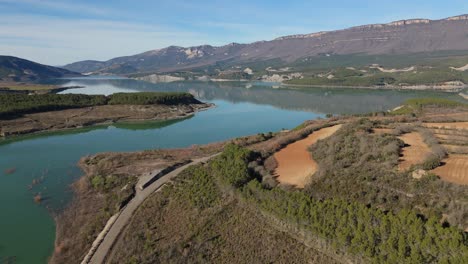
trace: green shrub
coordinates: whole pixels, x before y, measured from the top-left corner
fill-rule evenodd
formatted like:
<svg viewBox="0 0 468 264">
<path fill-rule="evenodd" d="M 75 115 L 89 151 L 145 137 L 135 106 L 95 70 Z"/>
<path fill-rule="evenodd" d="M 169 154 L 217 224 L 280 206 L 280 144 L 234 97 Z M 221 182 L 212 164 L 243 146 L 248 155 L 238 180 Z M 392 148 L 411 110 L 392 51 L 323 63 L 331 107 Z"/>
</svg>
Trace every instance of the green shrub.
<svg viewBox="0 0 468 264">
<path fill-rule="evenodd" d="M 104 187 L 106 181 L 105 178 L 99 175 L 97 175 L 91 178 L 91 183 L 93 187 L 93 188 L 98 190 Z"/>
<path fill-rule="evenodd" d="M 217 157 L 210 163 L 213 174 L 224 182 L 236 188 L 240 187 L 246 183 L 251 180 L 251 176 L 249 172 L 248 163 L 252 157 L 253 153 L 247 149 L 234 144 L 228 144 L 221 155 Z"/>
</svg>

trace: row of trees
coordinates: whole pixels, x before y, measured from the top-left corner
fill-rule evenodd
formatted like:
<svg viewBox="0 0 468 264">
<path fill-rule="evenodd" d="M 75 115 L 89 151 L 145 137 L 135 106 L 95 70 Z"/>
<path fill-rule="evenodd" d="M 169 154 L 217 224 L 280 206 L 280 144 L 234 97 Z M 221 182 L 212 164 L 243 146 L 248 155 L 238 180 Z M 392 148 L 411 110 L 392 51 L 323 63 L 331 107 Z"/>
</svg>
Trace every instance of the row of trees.
<svg viewBox="0 0 468 264">
<path fill-rule="evenodd" d="M 169 105 L 176 104 L 199 103 L 191 94 L 187 93 L 143 92 L 145 93 L 119 93 L 107 96 L 101 95 L 67 94 L 45 94 L 37 95 L 15 94 L 0 94 L 0 118 L 8 118 L 18 116 L 23 114 L 69 109 L 110 104 L 115 105 L 140 105 L 163 104 Z"/>
<path fill-rule="evenodd" d="M 312 198 L 301 192 L 289 192 L 276 188 L 272 190 L 266 190 L 258 182 L 252 181 L 244 190 L 244 195 L 251 201 L 258 205 L 263 210 L 288 223 L 299 227 L 303 230 L 326 240 L 337 249 L 343 249 L 357 257 L 370 260 L 375 263 L 465 263 L 468 259 L 468 236 L 454 227 L 444 228 L 436 218 L 423 219 L 409 210 L 402 210 L 395 214 L 390 212 L 386 213 L 379 209 L 371 208 L 356 202 L 350 202 L 340 199 L 329 199 L 321 201 Z"/>
<path fill-rule="evenodd" d="M 189 103 L 200 103 L 190 93 L 178 92 L 141 92 L 139 93 L 116 93 L 109 96 L 109 104 L 114 105 L 122 105 L 126 104 L 139 105 L 164 104 L 170 105 L 174 104 Z"/>
</svg>

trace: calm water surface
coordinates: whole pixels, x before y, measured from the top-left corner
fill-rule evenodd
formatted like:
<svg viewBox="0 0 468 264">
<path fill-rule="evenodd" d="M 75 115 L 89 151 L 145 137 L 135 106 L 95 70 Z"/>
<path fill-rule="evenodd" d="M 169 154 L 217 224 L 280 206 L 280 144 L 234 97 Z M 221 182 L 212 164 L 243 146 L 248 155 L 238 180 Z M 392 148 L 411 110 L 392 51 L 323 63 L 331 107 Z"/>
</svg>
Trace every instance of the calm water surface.
<svg viewBox="0 0 468 264">
<path fill-rule="evenodd" d="M 201 112 L 192 117 L 183 120 L 132 125 L 102 126 L 65 132 L 21 137 L 0 141 L 0 232 L 0 263 L 7 257 L 16 256 L 16 263 L 45 263 L 54 249 L 55 228 L 51 213 L 63 208 L 71 199 L 70 184 L 82 174 L 76 165 L 80 157 L 104 151 L 133 151 L 157 148 L 174 148 L 225 140 L 235 137 L 295 127 L 305 120 L 322 117 L 327 113 L 338 114 L 362 113 L 372 111 L 383 111 L 394 108 L 409 98 L 431 96 L 450 98 L 457 98 L 453 95 L 439 93 L 330 89 L 305 89 L 301 90 L 273 89 L 269 84 L 253 83 L 204 83 L 200 82 L 188 83 L 155 84 L 119 78 L 81 78 L 69 80 L 57 80 L 53 82 L 69 86 L 77 85 L 86 87 L 64 91 L 71 93 L 108 94 L 119 92 L 160 91 L 188 91 L 201 100 L 217 104 L 216 108 Z M 33 197 L 39 193 L 46 200 L 41 204 L 35 204 Z M 6 170 L 14 168 L 15 172 L 7 175 Z"/>
</svg>

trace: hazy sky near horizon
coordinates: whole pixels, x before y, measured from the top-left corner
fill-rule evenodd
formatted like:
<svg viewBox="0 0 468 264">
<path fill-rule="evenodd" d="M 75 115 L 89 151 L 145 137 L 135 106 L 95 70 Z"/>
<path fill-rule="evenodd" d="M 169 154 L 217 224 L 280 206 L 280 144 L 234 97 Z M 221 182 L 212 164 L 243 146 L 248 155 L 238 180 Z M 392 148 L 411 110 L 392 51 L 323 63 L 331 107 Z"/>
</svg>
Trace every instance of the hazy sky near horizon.
<svg viewBox="0 0 468 264">
<path fill-rule="evenodd" d="M 385 23 L 401 19 L 420 18 L 439 19 L 468 13 L 468 0 L 356 0 L 352 1 L 338 0 L 319 1 L 275 0 L 238 0 L 234 1 L 222 0 L 213 1 L 209 0 L 184 1 L 178 0 L 120 0 L 108 1 L 84 0 L 80 1 L 60 0 L 0 0 L 0 55 L 12 55 L 51 65 L 60 65 L 86 59 L 105 60 L 118 56 L 131 55 L 172 45 L 185 46 L 192 46 L 204 44 L 223 45 L 231 42 L 246 43 L 261 40 L 270 40 L 280 36 L 340 29 L 359 25 L 375 23 Z"/>
</svg>

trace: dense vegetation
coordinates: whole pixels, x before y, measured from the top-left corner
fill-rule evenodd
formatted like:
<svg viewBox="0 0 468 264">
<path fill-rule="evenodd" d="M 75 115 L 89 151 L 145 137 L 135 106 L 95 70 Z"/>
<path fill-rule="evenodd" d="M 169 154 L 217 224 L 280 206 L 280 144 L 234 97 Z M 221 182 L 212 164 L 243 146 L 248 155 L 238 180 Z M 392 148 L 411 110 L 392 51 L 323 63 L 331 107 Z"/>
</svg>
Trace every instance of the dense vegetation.
<svg viewBox="0 0 468 264">
<path fill-rule="evenodd" d="M 442 98 L 437 98 L 431 97 L 433 98 L 419 98 L 409 99 L 405 101 L 402 107 L 391 112 L 391 114 L 395 115 L 408 114 L 419 114 L 424 107 L 452 108 L 457 107 L 468 107 L 468 104 L 460 102 Z"/>
<path fill-rule="evenodd" d="M 138 105 L 163 104 L 169 105 L 183 103 L 194 103 L 198 102 L 192 95 L 188 93 L 178 92 L 142 92 L 140 93 L 116 93 L 109 96 L 108 104 L 117 105 L 129 104 Z"/>
<path fill-rule="evenodd" d="M 0 118 L 6 118 L 18 116 L 24 114 L 68 109 L 111 104 L 112 105 L 121 105 L 125 104 L 136 105 L 165 104 L 170 105 L 188 103 L 195 103 L 199 102 L 189 93 L 174 93 L 152 92 L 145 92 L 143 93 L 117 93 L 109 96 L 99 95 L 67 94 L 45 94 L 37 95 L 15 94 L 0 94 Z"/>
<path fill-rule="evenodd" d="M 407 210 L 403 210 L 395 214 L 361 204 L 340 199 L 328 199 L 323 201 L 312 198 L 301 192 L 288 192 L 280 189 L 266 190 L 257 182 L 251 182 L 244 191 L 247 197 L 262 209 L 294 227 L 299 228 L 304 231 L 310 236 L 316 236 L 318 241 L 323 238 L 331 247 L 342 250 L 351 254 L 358 260 L 369 260 L 374 263 L 464 263 L 468 257 L 468 241 L 466 235 L 454 227 L 444 228 L 436 218 L 422 219 L 413 212 Z"/>
</svg>

